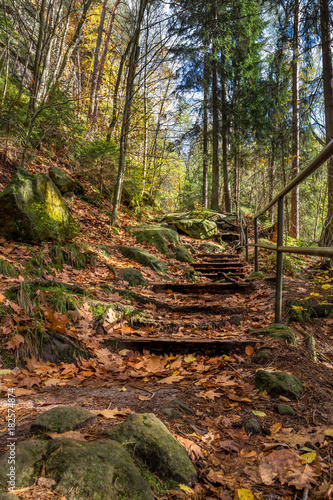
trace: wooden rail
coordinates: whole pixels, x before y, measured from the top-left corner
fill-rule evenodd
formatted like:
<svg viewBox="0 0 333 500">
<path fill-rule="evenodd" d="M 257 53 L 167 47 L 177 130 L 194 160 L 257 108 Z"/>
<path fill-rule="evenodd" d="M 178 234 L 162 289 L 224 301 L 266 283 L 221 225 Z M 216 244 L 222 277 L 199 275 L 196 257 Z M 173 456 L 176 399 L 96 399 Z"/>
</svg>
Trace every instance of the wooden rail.
<svg viewBox="0 0 333 500">
<path fill-rule="evenodd" d="M 306 169 L 301 172 L 282 190 L 274 197 L 272 201 L 268 204 L 259 212 L 254 215 L 254 243 L 249 243 L 249 236 L 248 225 L 245 229 L 246 260 L 249 260 L 248 247 L 255 247 L 255 272 L 259 272 L 259 257 L 258 252 L 259 248 L 276 251 L 276 285 L 275 308 L 275 323 L 281 323 L 282 317 L 282 295 L 283 273 L 283 253 L 288 253 L 333 258 L 333 247 L 287 247 L 283 246 L 284 225 L 284 197 L 298 185 L 306 179 L 326 162 L 333 154 L 333 139 L 311 162 Z M 258 218 L 277 203 L 278 205 L 277 245 L 263 244 L 259 244 L 258 231 Z"/>
</svg>

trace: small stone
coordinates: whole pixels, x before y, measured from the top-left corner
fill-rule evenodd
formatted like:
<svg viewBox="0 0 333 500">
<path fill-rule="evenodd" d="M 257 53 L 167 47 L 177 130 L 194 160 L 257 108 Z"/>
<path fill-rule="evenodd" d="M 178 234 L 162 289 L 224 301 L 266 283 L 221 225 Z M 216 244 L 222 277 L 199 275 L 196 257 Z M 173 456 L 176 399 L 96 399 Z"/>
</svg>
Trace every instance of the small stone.
<svg viewBox="0 0 333 500">
<path fill-rule="evenodd" d="M 176 409 L 167 407 L 162 409 L 161 412 L 165 417 L 170 419 L 171 420 L 178 420 L 182 418 L 182 414 Z"/>
<path fill-rule="evenodd" d="M 49 410 L 40 415 L 31 425 L 31 432 L 36 433 L 40 431 L 45 432 L 54 432 L 61 433 L 82 428 L 94 422 L 97 418 L 95 414 L 81 407 L 65 406 L 60 406 Z"/>
<path fill-rule="evenodd" d="M 290 406 L 285 404 L 281 404 L 277 405 L 277 410 L 280 415 L 284 415 L 293 416 L 295 413 L 294 409 Z"/>
<path fill-rule="evenodd" d="M 297 399 L 301 397 L 303 390 L 303 385 L 301 381 L 296 377 L 283 372 L 269 372 L 262 370 L 258 370 L 256 374 L 255 381 L 256 388 L 261 392 L 266 391 L 270 396 L 277 399 L 280 395 L 285 396 L 291 399 Z"/>
<path fill-rule="evenodd" d="M 263 363 L 269 360 L 270 355 L 270 351 L 268 349 L 265 349 L 258 351 L 254 357 L 254 362 L 259 363 Z"/>
<path fill-rule="evenodd" d="M 259 423 L 256 419 L 252 418 L 246 421 L 244 425 L 245 431 L 247 435 L 251 435 L 255 436 L 259 434 L 261 430 L 261 427 Z"/>
</svg>

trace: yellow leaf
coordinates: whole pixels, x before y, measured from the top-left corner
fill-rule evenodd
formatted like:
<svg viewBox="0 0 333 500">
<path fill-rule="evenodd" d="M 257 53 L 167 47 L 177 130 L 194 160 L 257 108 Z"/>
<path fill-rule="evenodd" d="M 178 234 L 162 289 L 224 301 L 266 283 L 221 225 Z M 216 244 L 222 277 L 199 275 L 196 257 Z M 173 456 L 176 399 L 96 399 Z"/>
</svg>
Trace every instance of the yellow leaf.
<svg viewBox="0 0 333 500">
<path fill-rule="evenodd" d="M 317 455 L 315 451 L 311 452 L 309 452 L 302 455 L 301 454 L 302 463 L 305 464 L 307 463 L 310 464 L 316 459 Z"/>
<path fill-rule="evenodd" d="M 325 284 L 321 286 L 323 287 L 322 288 L 326 290 L 327 289 L 333 288 L 333 285 Z"/>
<path fill-rule="evenodd" d="M 153 398 L 152 397 L 142 396 L 144 395 L 139 395 L 139 399 L 143 401 L 149 401 Z"/>
<path fill-rule="evenodd" d="M 270 430 L 271 434 L 275 434 L 279 432 L 282 427 L 282 423 L 277 423 L 273 424 L 270 428 Z"/>
<path fill-rule="evenodd" d="M 329 437 L 333 437 L 333 428 L 329 429 L 327 429 L 324 431 L 324 435 Z"/>
<path fill-rule="evenodd" d="M 250 489 L 242 488 L 241 489 L 237 489 L 235 492 L 234 500 L 254 500 L 254 496 Z"/>
<path fill-rule="evenodd" d="M 117 391 L 121 392 L 125 392 L 128 390 L 124 387 L 121 388 Z"/>
<path fill-rule="evenodd" d="M 301 306 L 297 306 L 293 305 L 292 308 L 293 309 L 299 311 L 301 311 L 305 309 Z"/>
<path fill-rule="evenodd" d="M 186 356 L 184 359 L 185 362 L 187 363 L 191 363 L 197 360 L 196 359 L 193 355 L 189 354 L 191 355 Z"/>
<path fill-rule="evenodd" d="M 176 376 L 180 374 L 180 372 L 181 371 L 177 370 L 173 372 L 173 375 Z"/>
<path fill-rule="evenodd" d="M 122 349 L 124 350 L 119 351 L 119 354 L 122 356 L 127 356 L 127 353 L 131 350 L 127 349 Z"/>
<path fill-rule="evenodd" d="M 252 411 L 252 413 L 256 416 L 263 417 L 267 416 L 265 412 L 259 411 Z"/>
<path fill-rule="evenodd" d="M 194 490 L 187 486 L 183 484 L 180 484 L 178 485 L 181 490 L 186 493 L 190 493 L 190 494 L 194 493 Z"/>
</svg>

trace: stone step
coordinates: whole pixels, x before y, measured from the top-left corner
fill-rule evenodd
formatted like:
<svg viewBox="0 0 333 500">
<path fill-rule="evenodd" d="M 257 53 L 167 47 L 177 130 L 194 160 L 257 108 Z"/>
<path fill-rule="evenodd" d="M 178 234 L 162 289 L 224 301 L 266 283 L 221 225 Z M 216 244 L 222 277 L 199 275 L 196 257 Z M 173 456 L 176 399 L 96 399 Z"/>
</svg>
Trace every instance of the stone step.
<svg viewBox="0 0 333 500">
<path fill-rule="evenodd" d="M 254 287 L 253 283 L 232 283 L 227 282 L 225 283 L 165 283 L 161 283 L 153 284 L 152 288 L 155 293 L 171 291 L 172 292 L 183 294 L 202 294 L 206 293 L 211 294 L 221 294 L 233 292 L 244 293 L 251 291 Z"/>
</svg>

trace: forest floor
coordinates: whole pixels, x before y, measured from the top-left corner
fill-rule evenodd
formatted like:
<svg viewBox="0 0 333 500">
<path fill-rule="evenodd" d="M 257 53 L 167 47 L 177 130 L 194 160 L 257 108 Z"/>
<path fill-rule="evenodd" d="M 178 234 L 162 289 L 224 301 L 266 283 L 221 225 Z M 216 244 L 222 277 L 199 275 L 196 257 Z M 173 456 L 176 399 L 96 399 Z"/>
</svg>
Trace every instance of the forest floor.
<svg viewBox="0 0 333 500">
<path fill-rule="evenodd" d="M 284 320 L 296 335 L 298 346 L 277 339 L 260 337 L 251 331 L 265 327 L 274 321 L 274 270 L 264 253 L 260 257 L 267 277 L 255 281 L 250 291 L 219 295 L 206 293 L 185 295 L 169 291 L 154 293 L 151 285 L 165 281 L 153 271 L 123 257 L 116 249 L 117 245 L 139 246 L 134 237 L 125 231 L 126 226 L 137 224 L 125 208 L 118 216 L 119 233 L 108 237 L 107 198 L 102 210 L 77 198 L 68 206 L 82 229 L 75 241 L 95 253 L 97 259 L 81 271 L 64 264 L 61 270 L 48 266 L 37 277 L 33 270 L 24 275 L 33 256 L 47 261 L 50 245 L 26 245 L 0 239 L 0 257 L 20 270 L 17 277 L 0 275 L 0 299 L 3 315 L 1 321 L 0 348 L 18 359 L 26 356 L 26 365 L 1 373 L 0 386 L 2 393 L 0 415 L 4 423 L 7 418 L 6 396 L 9 387 L 16 387 L 16 436 L 19 441 L 30 436 L 30 425 L 39 413 L 58 405 L 77 405 L 95 412 L 98 416 L 96 423 L 72 434 L 75 438 L 89 441 L 99 438 L 105 429 L 122 421 L 132 412 L 151 412 L 164 422 L 173 435 L 184 445 L 197 469 L 199 480 L 193 491 L 156 493 L 156 498 L 237 499 L 270 499 L 333 498 L 333 316 L 303 321 L 291 321 L 287 300 L 313 298 L 324 303 L 332 296 L 333 282 L 329 272 L 320 269 L 320 263 L 304 258 L 299 276 L 284 278 Z M 26 334 L 36 330 L 36 318 L 27 298 L 23 301 L 24 282 L 39 281 L 70 284 L 89 293 L 89 300 L 81 301 L 74 311 L 54 313 L 47 304 L 47 294 L 41 297 L 40 321 L 44 326 L 79 342 L 92 355 L 91 359 L 57 364 L 38 360 L 27 348 Z M 271 371 L 284 371 L 296 376 L 305 384 L 301 400 L 291 401 L 286 398 L 276 401 L 255 389 L 255 375 L 258 368 Z M 147 349 L 141 352 L 125 349 L 111 351 L 107 346 L 113 339 L 158 339 L 171 341 L 205 339 L 210 343 L 209 355 L 197 351 L 181 353 L 170 350 L 162 353 Z M 105 305 L 117 302 L 125 307 L 134 306 L 156 323 L 134 325 L 127 316 L 105 318 L 104 323 L 97 323 L 88 301 Z M 37 477 L 35 486 L 15 491 L 21 500 L 63 498 Z M 168 258 L 158 252 L 155 246 L 139 244 L 166 262 L 170 268 L 169 278 L 187 284 L 186 271 L 191 266 Z M 129 266 L 138 268 L 148 282 L 147 287 L 129 287 L 116 270 Z M 130 290 L 153 300 L 147 304 L 131 300 L 116 292 L 108 292 L 103 285 L 110 285 L 118 290 Z M 246 435 L 244 423 L 255 416 L 261 429 L 257 435 Z M 316 340 L 317 362 L 313 360 L 304 342 L 310 334 Z M 276 410 L 278 402 L 293 406 L 294 416 L 280 416 Z M 21 290 L 21 300 L 9 300 L 4 294 L 11 286 Z M 5 423 L 0 432 L 0 452 L 7 451 L 7 428 Z M 181 241 L 200 249 L 202 242 L 182 235 Z M 268 349 L 268 358 L 259 364 L 254 357 L 262 349 Z M 228 321 L 235 310 L 240 318 L 238 326 Z M 100 244 L 112 248 L 107 256 L 99 251 Z M 230 308 L 230 315 L 219 314 L 219 306 Z M 0 180 L 5 185 L 11 176 L 8 171 Z M 223 351 L 216 341 L 225 341 L 228 352 Z M 35 164 L 35 170 L 43 172 L 43 166 Z M 164 308 L 157 306 L 154 300 L 166 304 Z M 197 282 L 208 283 L 206 278 L 197 278 Z M 191 306 L 185 312 L 181 313 L 181 306 Z M 253 266 L 247 265 L 247 273 L 251 274 Z M 168 305 L 180 306 L 175 312 Z"/>
</svg>

